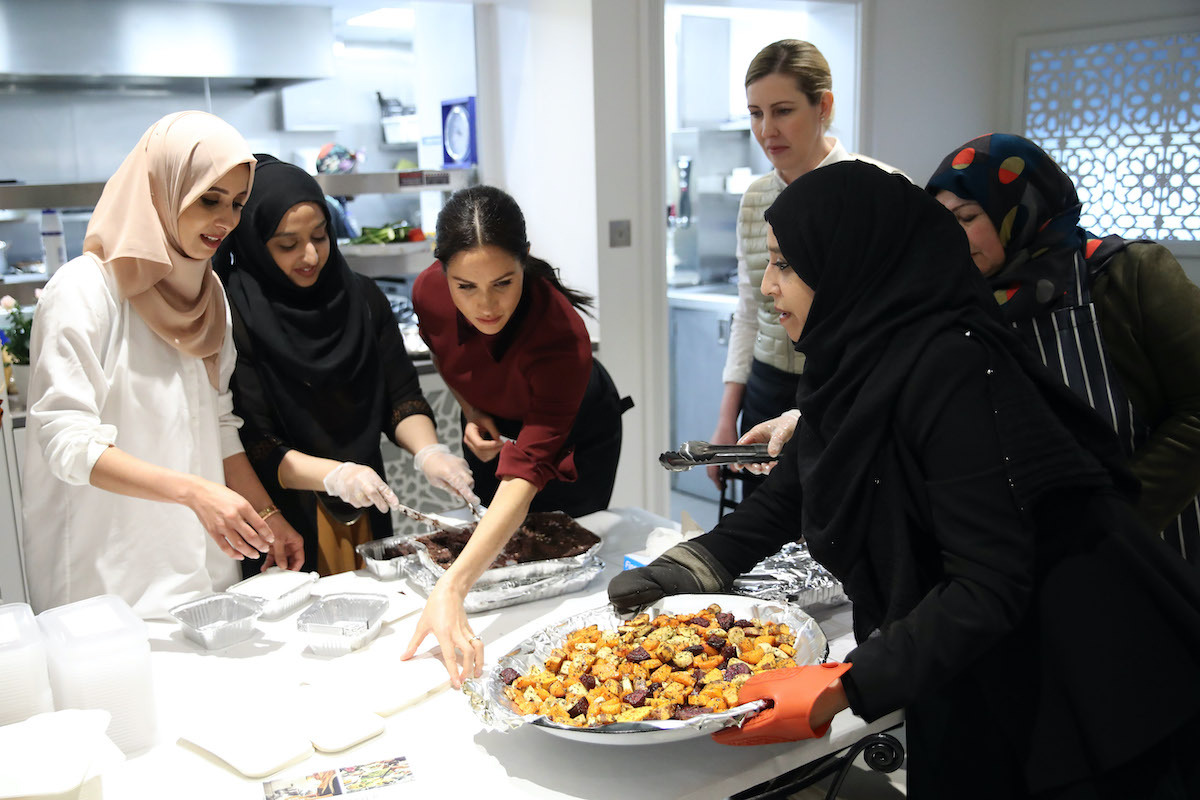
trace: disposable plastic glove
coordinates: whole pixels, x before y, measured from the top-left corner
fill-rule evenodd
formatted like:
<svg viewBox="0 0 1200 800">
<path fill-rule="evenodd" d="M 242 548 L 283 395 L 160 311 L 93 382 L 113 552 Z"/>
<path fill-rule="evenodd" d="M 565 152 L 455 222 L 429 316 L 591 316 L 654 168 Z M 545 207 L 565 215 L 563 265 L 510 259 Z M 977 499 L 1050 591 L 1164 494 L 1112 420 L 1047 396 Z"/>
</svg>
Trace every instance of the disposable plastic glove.
<svg viewBox="0 0 1200 800">
<path fill-rule="evenodd" d="M 432 486 L 460 496 L 471 505 L 479 505 L 480 499 L 472 490 L 474 483 L 473 475 L 466 460 L 451 453 L 447 445 L 439 443 L 424 447 L 414 455 L 414 467 L 422 472 Z"/>
<path fill-rule="evenodd" d="M 727 728 L 711 735 L 715 742 L 728 745 L 751 745 L 770 744 L 822 737 L 828 732 L 829 722 L 814 730 L 809 723 L 815 701 L 826 689 L 853 665 L 847 663 L 828 662 L 823 664 L 774 670 L 753 675 L 738 691 L 738 705 L 764 699 L 774 702 L 772 706 L 747 719 L 740 727 Z"/>
<path fill-rule="evenodd" d="M 691 542 L 685 542 L 671 548 L 647 566 L 621 572 L 609 583 L 608 592 L 610 601 L 621 613 L 641 608 L 667 595 L 720 592 L 732 585 L 733 577 L 704 547 Z"/>
<path fill-rule="evenodd" d="M 774 457 L 779 455 L 784 445 L 793 436 L 800 414 L 799 409 L 791 409 L 776 418 L 764 421 L 753 427 L 737 440 L 737 444 L 754 444 L 766 442 L 768 446 L 768 454 Z M 734 471 L 745 470 L 757 475 L 767 475 L 775 465 L 775 460 L 767 463 L 751 464 L 736 464 L 730 465 Z"/>
<path fill-rule="evenodd" d="M 373 505 L 382 513 L 399 507 L 398 499 L 384 480 L 371 467 L 344 461 L 325 475 L 323 484 L 327 493 L 337 497 L 357 508 L 367 507 Z"/>
</svg>

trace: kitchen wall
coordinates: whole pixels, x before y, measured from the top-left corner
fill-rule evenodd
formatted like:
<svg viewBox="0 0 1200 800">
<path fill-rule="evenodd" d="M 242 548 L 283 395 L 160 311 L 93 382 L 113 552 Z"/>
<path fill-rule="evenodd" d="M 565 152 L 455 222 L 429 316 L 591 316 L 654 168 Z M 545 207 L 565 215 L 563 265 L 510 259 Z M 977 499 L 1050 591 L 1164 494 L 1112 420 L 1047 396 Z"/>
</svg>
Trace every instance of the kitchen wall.
<svg viewBox="0 0 1200 800">
<path fill-rule="evenodd" d="M 923 182 L 953 146 L 990 131 L 1015 130 L 1011 112 L 1014 84 L 1014 62 L 1018 37 L 1074 29 L 1117 25 L 1196 14 L 1200 9 L 1195 0 L 1148 0 L 1136 3 L 1119 0 L 1010 0 L 1003 4 L 978 0 L 874 0 L 869 6 L 866 32 L 862 152 L 904 169 L 915 181 Z M 1200 258 L 1190 246 L 1176 252 L 1192 280 L 1200 284 Z"/>
<path fill-rule="evenodd" d="M 476 42 L 482 62 L 487 57 L 492 68 L 480 70 L 481 96 L 486 97 L 488 144 L 479 179 L 500 184 L 517 199 L 525 213 L 532 252 L 556 267 L 567 284 L 595 296 L 598 286 L 598 242 L 596 226 L 596 178 L 593 168 L 596 143 L 593 78 L 592 4 L 587 0 L 532 0 L 479 6 L 476 19 Z M 594 335 L 598 329 L 597 321 L 584 317 Z"/>
<path fill-rule="evenodd" d="M 351 42 L 335 47 L 334 77 L 277 90 L 213 92 L 211 110 L 237 128 L 256 152 L 268 152 L 313 170 L 315 153 L 326 142 L 335 141 L 367 153 L 363 170 L 391 169 L 401 157 L 415 162 L 416 148 L 394 148 L 383 144 L 375 91 L 413 103 L 415 62 L 412 49 L 401 45 Z M 207 109 L 202 80 L 197 79 L 170 91 L 98 89 L 92 90 L 13 89 L 0 94 L 0 178 L 49 183 L 107 180 L 150 124 L 167 113 L 187 109 Z M 358 197 L 349 208 L 360 224 L 376 224 L 417 214 L 416 198 L 380 195 Z M 40 260 L 40 245 L 36 220 L 25 223 L 0 222 L 0 238 L 10 242 L 9 260 Z M 67 218 L 68 256 L 75 257 L 80 251 L 87 215 Z M 303 105 L 307 110 L 301 123 L 288 123 L 282 110 L 285 94 L 290 103 Z"/>
</svg>

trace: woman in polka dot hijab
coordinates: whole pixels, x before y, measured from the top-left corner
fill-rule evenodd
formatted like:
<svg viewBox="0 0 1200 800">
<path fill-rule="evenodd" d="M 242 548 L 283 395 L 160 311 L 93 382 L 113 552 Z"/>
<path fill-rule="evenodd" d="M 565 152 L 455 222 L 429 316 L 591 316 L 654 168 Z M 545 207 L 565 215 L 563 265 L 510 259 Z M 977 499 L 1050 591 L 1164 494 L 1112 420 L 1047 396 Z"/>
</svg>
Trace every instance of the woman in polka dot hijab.
<svg viewBox="0 0 1200 800">
<path fill-rule="evenodd" d="M 954 150 L 942 162 L 925 188 L 953 211 L 968 234 L 977 265 L 991 284 L 1009 322 L 1059 306 L 1074 277 L 1074 254 L 1082 249 L 1086 260 L 1094 264 L 1102 263 L 1127 245 L 1119 235 L 1096 240 L 1077 226 L 1082 210 L 1073 182 L 1039 146 L 1024 138 L 1004 133 L 979 137 Z"/>
<path fill-rule="evenodd" d="M 1095 237 L 1078 227 L 1082 207 L 1072 181 L 1041 147 L 1017 135 L 995 134 L 979 137 L 951 150 L 925 188 L 952 212 L 966 232 L 974 262 L 991 286 L 1002 313 L 1044 363 L 1116 429 L 1143 489 L 1138 508 L 1152 529 L 1193 564 L 1200 565 L 1200 337 L 1200 292 L 1167 249 L 1151 242 L 1128 242 L 1118 236 Z"/>
</svg>

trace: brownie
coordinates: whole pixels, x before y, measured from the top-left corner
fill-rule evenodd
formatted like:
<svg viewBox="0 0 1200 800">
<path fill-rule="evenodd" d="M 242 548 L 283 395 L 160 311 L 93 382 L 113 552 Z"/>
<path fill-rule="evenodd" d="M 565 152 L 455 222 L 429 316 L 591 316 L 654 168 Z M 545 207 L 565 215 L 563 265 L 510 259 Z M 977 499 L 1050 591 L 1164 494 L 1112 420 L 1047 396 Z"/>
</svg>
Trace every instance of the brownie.
<svg viewBox="0 0 1200 800">
<path fill-rule="evenodd" d="M 598 537 L 581 526 L 564 512 L 531 512 L 488 569 L 524 563 L 575 556 L 584 553 L 600 541 Z M 458 533 L 439 531 L 417 538 L 424 544 L 433 560 L 442 567 L 448 567 L 462 551 L 475 528 L 475 524 L 471 524 Z"/>
</svg>

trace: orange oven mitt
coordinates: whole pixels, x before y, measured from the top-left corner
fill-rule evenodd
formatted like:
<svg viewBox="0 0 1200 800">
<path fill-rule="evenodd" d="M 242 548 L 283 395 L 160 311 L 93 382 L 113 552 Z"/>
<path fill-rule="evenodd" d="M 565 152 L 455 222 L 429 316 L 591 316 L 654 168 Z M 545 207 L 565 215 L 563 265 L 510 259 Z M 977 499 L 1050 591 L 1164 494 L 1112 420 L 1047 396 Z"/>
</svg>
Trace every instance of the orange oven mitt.
<svg viewBox="0 0 1200 800">
<path fill-rule="evenodd" d="M 774 670 L 756 674 L 741 687 L 738 696 L 739 705 L 761 699 L 772 701 L 772 705 L 748 719 L 739 727 L 730 727 L 714 733 L 711 737 L 718 743 L 728 745 L 755 745 L 781 743 L 821 737 L 827 733 L 829 725 L 825 725 L 819 730 L 812 730 L 809 719 L 815 701 L 828 686 L 851 668 L 851 663 L 828 662 L 823 664 Z"/>
</svg>

